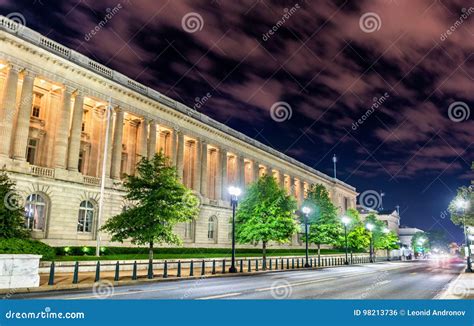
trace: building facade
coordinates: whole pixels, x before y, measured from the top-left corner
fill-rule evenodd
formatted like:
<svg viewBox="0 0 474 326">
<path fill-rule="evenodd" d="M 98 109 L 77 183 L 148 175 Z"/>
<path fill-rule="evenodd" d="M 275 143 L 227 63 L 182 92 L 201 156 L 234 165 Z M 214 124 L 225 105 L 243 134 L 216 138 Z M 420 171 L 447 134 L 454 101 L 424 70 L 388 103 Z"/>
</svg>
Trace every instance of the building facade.
<svg viewBox="0 0 474 326">
<path fill-rule="evenodd" d="M 399 234 L 400 221 L 400 217 L 397 209 L 391 210 L 377 210 L 370 208 L 364 207 L 360 205 L 357 205 L 357 209 L 362 219 L 365 220 L 366 217 L 371 214 L 375 214 L 379 220 L 383 221 L 388 229 L 396 234 Z"/>
<path fill-rule="evenodd" d="M 325 175 L 143 85 L 27 28 L 0 15 L 0 164 L 17 184 L 25 214 L 25 225 L 31 230 L 34 237 L 52 245 L 94 245 L 103 221 L 97 221 L 102 171 L 105 171 L 103 220 L 119 213 L 129 205 L 123 198 L 122 178 L 124 174 L 133 174 L 137 162 L 144 157 L 151 157 L 158 151 L 163 151 L 176 167 L 181 181 L 199 195 L 201 206 L 199 218 L 193 222 L 179 225 L 175 231 L 184 239 L 185 246 L 204 247 L 224 247 L 230 244 L 230 219 L 231 213 L 227 189 L 229 185 L 237 185 L 243 188 L 263 174 L 272 174 L 282 186 L 301 203 L 311 184 L 321 183 L 329 190 L 333 202 L 342 210 L 355 206 L 356 192 L 355 188 Z M 111 245 L 108 234 L 100 234 L 104 245 Z M 300 247 L 301 243 L 296 235 L 289 246 Z"/>
</svg>

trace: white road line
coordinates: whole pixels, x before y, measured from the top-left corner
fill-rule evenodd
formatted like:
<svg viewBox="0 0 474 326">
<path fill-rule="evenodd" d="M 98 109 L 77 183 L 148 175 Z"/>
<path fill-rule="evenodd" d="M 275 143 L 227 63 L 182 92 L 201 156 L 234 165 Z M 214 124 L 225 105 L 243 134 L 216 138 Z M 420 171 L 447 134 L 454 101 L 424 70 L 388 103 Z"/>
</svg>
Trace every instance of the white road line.
<svg viewBox="0 0 474 326">
<path fill-rule="evenodd" d="M 216 299 L 230 297 L 237 296 L 243 294 L 240 292 L 236 292 L 234 293 L 229 293 L 218 295 L 210 296 L 206 297 L 196 298 L 196 300 L 205 300 Z"/>
<path fill-rule="evenodd" d="M 150 290 L 130 291 L 129 291 L 114 293 L 105 297 L 108 298 L 114 296 L 127 295 L 131 294 L 146 293 L 157 292 L 169 290 L 173 290 L 180 289 L 180 287 L 172 287 L 170 288 L 165 288 Z M 84 296 L 72 297 L 64 298 L 64 300 L 88 299 L 92 299 L 102 297 L 99 295 L 93 295 L 91 296 Z"/>
</svg>

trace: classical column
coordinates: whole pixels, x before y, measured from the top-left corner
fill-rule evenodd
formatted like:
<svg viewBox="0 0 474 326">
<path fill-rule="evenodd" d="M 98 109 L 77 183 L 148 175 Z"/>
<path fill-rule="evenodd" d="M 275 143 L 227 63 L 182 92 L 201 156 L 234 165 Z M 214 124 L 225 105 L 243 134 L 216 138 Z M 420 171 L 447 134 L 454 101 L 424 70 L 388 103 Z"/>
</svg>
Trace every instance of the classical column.
<svg viewBox="0 0 474 326">
<path fill-rule="evenodd" d="M 7 68 L 8 70 L 6 75 L 6 79 L 4 83 L 2 103 L 0 109 L 0 155 L 9 156 L 12 137 L 13 124 L 16 105 L 16 100 L 19 74 L 20 68 L 15 65 L 9 64 Z"/>
<path fill-rule="evenodd" d="M 295 181 L 294 177 L 290 175 L 289 178 L 289 191 L 288 189 L 289 195 L 296 197 L 295 194 Z"/>
<path fill-rule="evenodd" d="M 73 171 L 78 171 L 79 156 L 80 150 L 80 145 L 82 129 L 83 112 L 84 98 L 82 94 L 78 91 L 76 92 L 73 109 L 73 113 L 70 134 L 69 139 L 68 158 L 68 162 L 67 169 Z"/>
<path fill-rule="evenodd" d="M 208 195 L 208 145 L 206 141 L 201 141 L 201 150 L 200 181 L 200 192 L 203 197 L 207 197 Z"/>
<path fill-rule="evenodd" d="M 305 192 L 304 181 L 302 180 L 299 182 L 301 183 L 300 187 L 301 191 L 301 202 L 304 202 L 305 198 Z"/>
<path fill-rule="evenodd" d="M 148 131 L 147 124 L 147 119 L 143 118 L 140 123 L 139 130 L 140 128 L 140 135 L 139 150 L 139 154 L 141 158 L 148 157 L 147 154 L 148 141 L 147 140 Z"/>
<path fill-rule="evenodd" d="M 73 91 L 73 88 L 67 85 L 64 85 L 61 106 L 56 132 L 54 148 L 54 166 L 58 168 L 66 168 L 66 161 L 68 142 L 68 134 L 70 118 L 71 110 L 71 95 Z"/>
<path fill-rule="evenodd" d="M 156 122 L 152 120 L 149 124 L 149 132 L 148 151 L 148 157 L 149 159 L 153 158 L 156 152 L 157 134 L 157 127 Z"/>
<path fill-rule="evenodd" d="M 227 150 L 225 149 L 221 149 L 220 161 L 221 183 L 221 196 L 222 200 L 227 200 L 228 196 L 228 188 L 227 167 Z"/>
<path fill-rule="evenodd" d="M 23 81 L 20 98 L 20 102 L 18 108 L 16 118 L 16 128 L 14 133 L 13 146 L 13 158 L 19 160 L 26 161 L 26 152 L 28 141 L 30 118 L 32 106 L 33 94 L 33 90 L 35 75 L 29 71 L 23 71 Z"/>
<path fill-rule="evenodd" d="M 177 162 L 177 158 L 178 138 L 178 128 L 177 130 L 176 128 L 169 132 L 171 133 L 170 135 L 171 139 L 170 144 L 171 150 L 170 157 L 172 165 L 172 166 L 176 166 Z"/>
<path fill-rule="evenodd" d="M 114 179 L 121 179 L 121 171 L 122 149 L 123 130 L 124 118 L 124 112 L 120 108 L 116 108 L 115 113 L 115 120 L 113 138 L 112 150 L 111 173 L 111 177 Z"/>
<path fill-rule="evenodd" d="M 202 143 L 200 139 L 196 138 L 194 142 L 195 160 L 194 158 L 192 170 L 193 170 L 193 183 L 192 181 L 193 186 L 193 190 L 200 192 L 201 190 L 201 170 L 202 160 L 201 162 L 202 154 L 202 150 L 201 145 Z"/>
<path fill-rule="evenodd" d="M 253 173 L 251 174 L 253 174 L 253 178 L 255 182 L 258 181 L 259 177 L 259 162 L 258 162 L 254 160 L 252 164 Z"/>
<path fill-rule="evenodd" d="M 285 175 L 283 171 L 279 171 L 279 180 L 280 188 L 284 188 L 285 186 Z"/>
<path fill-rule="evenodd" d="M 215 199 L 219 199 L 218 200 L 222 198 L 222 182 L 221 165 L 222 167 L 221 158 L 221 150 L 220 148 L 216 150 L 215 156 L 215 185 Z"/>
<path fill-rule="evenodd" d="M 184 149 L 184 136 L 182 132 L 178 130 L 177 134 L 176 159 L 176 163 L 177 173 L 180 180 L 184 179 L 183 178 Z"/>
<path fill-rule="evenodd" d="M 244 156 L 242 155 L 238 155 L 237 160 L 238 158 L 237 170 L 238 168 L 238 180 L 237 182 L 242 191 L 245 189 L 245 163 Z"/>
</svg>

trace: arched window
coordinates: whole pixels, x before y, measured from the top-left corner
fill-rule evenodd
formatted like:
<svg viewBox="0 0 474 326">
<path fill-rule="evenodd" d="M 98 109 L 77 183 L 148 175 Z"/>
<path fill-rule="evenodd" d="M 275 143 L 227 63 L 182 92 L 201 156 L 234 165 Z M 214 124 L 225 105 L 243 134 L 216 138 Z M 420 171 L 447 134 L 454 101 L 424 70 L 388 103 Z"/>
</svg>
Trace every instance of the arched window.
<svg viewBox="0 0 474 326">
<path fill-rule="evenodd" d="M 208 221 L 208 239 L 215 239 L 216 235 L 217 223 L 217 219 L 215 216 L 211 216 Z"/>
<path fill-rule="evenodd" d="M 47 203 L 45 199 L 42 195 L 36 193 L 28 196 L 26 200 L 25 211 L 25 226 L 27 229 L 44 231 L 47 211 Z"/>
<path fill-rule="evenodd" d="M 92 225 L 94 218 L 95 208 L 94 210 L 94 205 L 91 201 L 85 200 L 87 201 L 82 201 L 79 208 L 78 220 L 78 224 L 77 228 L 78 232 L 91 232 L 92 230 Z"/>
</svg>

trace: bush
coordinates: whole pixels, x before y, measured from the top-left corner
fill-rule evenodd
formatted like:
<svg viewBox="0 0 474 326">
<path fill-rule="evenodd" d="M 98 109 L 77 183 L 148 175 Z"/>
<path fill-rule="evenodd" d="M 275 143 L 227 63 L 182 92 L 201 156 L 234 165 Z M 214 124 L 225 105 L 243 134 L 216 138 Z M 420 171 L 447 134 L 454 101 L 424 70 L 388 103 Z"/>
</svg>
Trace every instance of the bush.
<svg viewBox="0 0 474 326">
<path fill-rule="evenodd" d="M 30 239 L 7 238 L 0 238 L 0 254 L 31 254 L 42 255 L 41 260 L 53 260 L 55 257 L 55 250 L 51 247 L 46 244 L 39 241 Z"/>
</svg>

